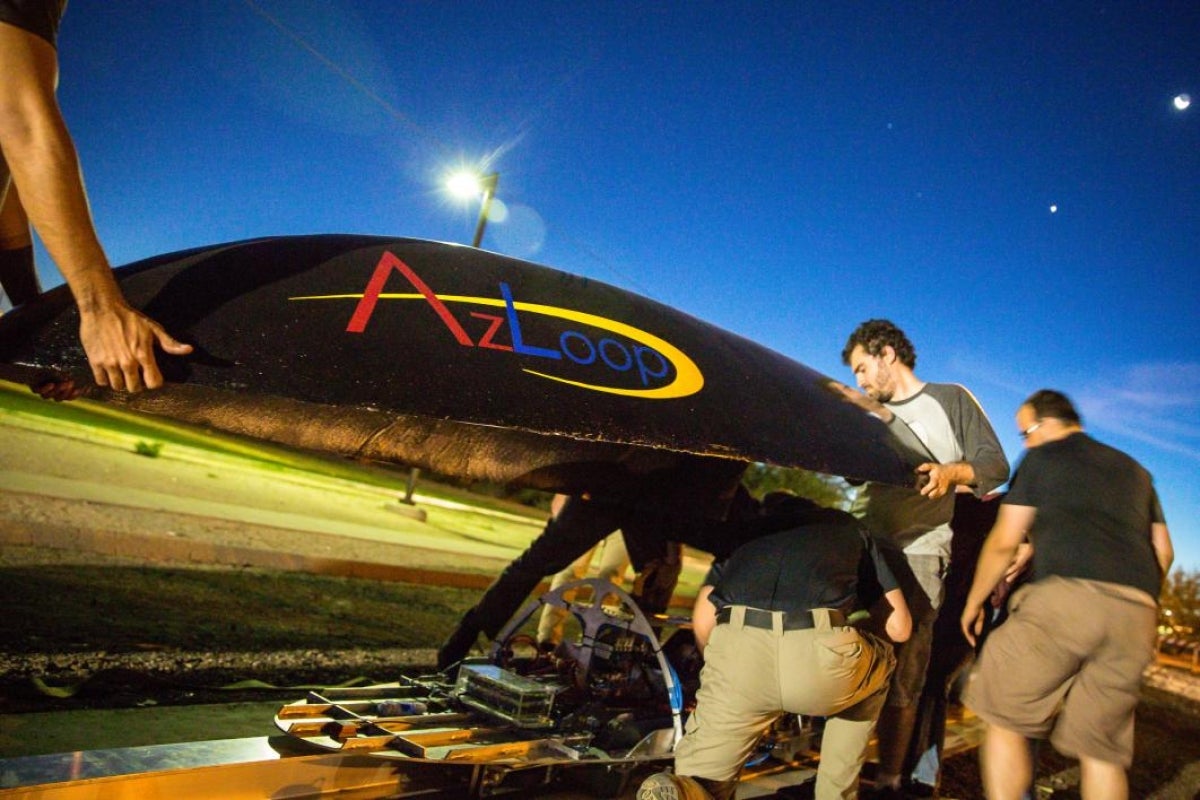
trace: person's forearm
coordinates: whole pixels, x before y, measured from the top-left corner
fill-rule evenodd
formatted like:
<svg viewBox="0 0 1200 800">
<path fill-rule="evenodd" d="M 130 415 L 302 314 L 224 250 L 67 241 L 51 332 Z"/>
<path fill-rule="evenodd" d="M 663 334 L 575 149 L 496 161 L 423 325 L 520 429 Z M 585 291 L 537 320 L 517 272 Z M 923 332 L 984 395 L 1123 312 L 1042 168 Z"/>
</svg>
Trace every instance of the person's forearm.
<svg viewBox="0 0 1200 800">
<path fill-rule="evenodd" d="M 1163 576 L 1167 575 L 1174 558 L 1173 546 L 1167 526 L 1163 523 L 1153 523 L 1151 530 L 1152 543 L 1161 572 Z"/>
<path fill-rule="evenodd" d="M 0 95 L 0 148 L 29 220 L 69 284 L 83 312 L 100 310 L 114 303 L 124 304 L 93 226 L 77 154 L 54 94 L 58 68 L 53 50 L 19 32 L 5 30 L 5 54 L 0 59 L 5 70 L 12 70 Z"/>
<path fill-rule="evenodd" d="M 974 485 L 976 478 L 976 474 L 973 465 L 967 461 L 949 463 L 943 466 L 950 472 L 950 484 L 953 486 L 965 486 L 969 487 Z"/>
<path fill-rule="evenodd" d="M 979 557 L 973 582 L 966 601 L 966 609 L 980 608 L 1004 576 L 1017 555 L 1017 547 L 1011 547 L 997 543 L 992 536 L 985 543 Z"/>
<path fill-rule="evenodd" d="M 969 486 L 974 482 L 975 473 L 971 464 L 967 462 L 951 462 L 943 464 L 928 462 L 917 467 L 917 472 L 924 475 L 925 479 L 918 482 L 920 494 L 932 499 L 936 499 L 956 490 L 957 486 Z"/>
<path fill-rule="evenodd" d="M 999 508 L 996 522 L 985 541 L 977 562 L 975 576 L 968 594 L 960 621 L 965 638 L 974 646 L 982 629 L 984 618 L 983 607 L 985 602 L 1002 579 L 1015 559 L 1020 546 L 1026 539 L 1036 517 L 1036 507 L 1005 503 Z"/>
<path fill-rule="evenodd" d="M 93 225 L 76 152 L 54 96 L 58 73 L 56 52 L 49 43 L 12 25 L 0 25 L 0 124 L 0 149 L 27 216 L 69 285 L 80 313 L 79 337 L 98 386 L 133 392 L 161 387 L 163 379 L 156 360 L 155 345 L 174 356 L 191 353 L 191 346 L 173 339 L 158 323 L 128 305 L 106 258 Z"/>
<path fill-rule="evenodd" d="M 912 630 L 912 620 L 910 611 L 900 589 L 890 590 L 885 595 L 885 599 L 892 609 L 885 622 L 885 632 L 892 641 L 898 643 L 905 642 L 910 638 Z"/>
<path fill-rule="evenodd" d="M 713 629 L 716 625 L 716 610 L 709 598 L 713 589 L 709 584 L 701 587 L 694 602 L 692 620 L 693 634 L 698 650 L 703 653 Z"/>
<path fill-rule="evenodd" d="M 13 177 L 29 219 L 70 287 L 82 312 L 93 312 L 125 302 L 94 230 L 75 152 L 65 129 L 60 121 L 44 123 L 30 130 L 28 136 L 9 137 L 3 143 Z"/>
</svg>

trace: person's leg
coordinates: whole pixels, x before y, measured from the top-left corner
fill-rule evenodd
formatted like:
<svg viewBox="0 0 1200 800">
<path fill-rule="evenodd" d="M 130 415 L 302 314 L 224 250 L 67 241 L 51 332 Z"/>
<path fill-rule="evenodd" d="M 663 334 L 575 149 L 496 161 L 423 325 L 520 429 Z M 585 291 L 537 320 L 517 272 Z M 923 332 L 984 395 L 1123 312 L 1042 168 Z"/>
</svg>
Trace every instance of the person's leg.
<svg viewBox="0 0 1200 800">
<path fill-rule="evenodd" d="M 854 800 L 858 795 L 859 777 L 871 734 L 887 693 L 880 691 L 852 707 L 826 719 L 822 739 L 815 791 L 815 800 Z M 890 668 L 890 661 L 882 660 L 878 668 L 886 670 Z M 878 682 L 884 684 L 885 678 Z"/>
<path fill-rule="evenodd" d="M 740 771 L 767 725 L 781 713 L 777 672 L 777 639 L 771 632 L 737 627 L 735 623 L 717 625 L 711 635 L 696 697 L 696 707 L 688 721 L 686 734 L 676 748 L 675 769 L 676 775 L 693 777 L 716 799 L 732 798 Z"/>
<path fill-rule="evenodd" d="M 542 607 L 537 633 L 537 643 L 542 644 L 557 644 L 561 641 L 563 633 L 563 625 L 568 613 L 565 609 L 547 604 Z M 592 548 L 569 565 L 555 574 L 550 583 L 549 590 L 552 591 L 571 581 L 579 580 L 585 577 L 596 548 Z"/>
<path fill-rule="evenodd" d="M 544 530 L 525 552 L 510 564 L 485 592 L 479 602 L 467 612 L 439 650 L 437 660 L 437 669 L 444 670 L 461 661 L 474 645 L 480 633 L 494 637 L 546 574 L 558 572 L 620 526 L 625 510 L 622 505 L 574 497 L 567 500 L 560 512 L 548 522 Z"/>
<path fill-rule="evenodd" d="M 693 781 L 701 787 L 712 800 L 733 800 L 737 788 L 738 782 L 737 778 L 724 781 L 717 781 L 700 778 L 694 778 Z"/>
<path fill-rule="evenodd" d="M 876 730 L 879 764 L 875 782 L 878 788 L 899 789 L 902 783 L 905 761 L 916 723 L 918 702 L 925 685 L 935 624 L 942 597 L 942 582 L 945 560 L 933 555 L 904 555 L 899 559 L 885 551 L 885 555 L 899 582 L 913 617 L 913 630 L 910 639 L 897 647 L 897 663 L 887 701 L 879 717 Z"/>
<path fill-rule="evenodd" d="M 899 788 L 902 782 L 903 761 L 909 745 L 916 720 L 916 705 L 903 706 L 887 705 L 881 712 L 878 722 L 878 750 L 879 766 L 876 776 L 876 784 L 882 787 Z"/>
<path fill-rule="evenodd" d="M 597 577 L 619 586 L 623 585 L 626 573 L 630 565 L 630 559 L 626 549 L 623 534 L 618 531 L 607 536 L 601 547 L 601 554 L 598 562 Z"/>
<path fill-rule="evenodd" d="M 826 717 L 815 789 L 816 800 L 852 800 L 857 797 L 859 776 L 872 729 L 889 690 L 889 679 L 896 662 L 891 644 L 867 632 L 840 625 L 832 625 L 827 610 L 813 611 L 815 628 L 783 633 L 778 661 L 780 672 L 775 677 L 780 686 L 783 710 L 790 713 Z"/>
<path fill-rule="evenodd" d="M 6 194 L 0 185 L 0 284 L 14 307 L 36 298 L 41 293 L 42 289 L 37 275 L 28 220 L 15 187 L 10 187 Z M 8 182 L 6 168 L 0 172 L 0 179 L 6 186 Z"/>
<path fill-rule="evenodd" d="M 912 734 L 903 767 L 903 772 L 906 782 L 934 786 L 939 768 L 939 753 L 935 744 L 937 720 L 946 713 L 946 705 L 942 694 L 936 686 L 940 683 L 931 671 L 917 706 Z"/>
<path fill-rule="evenodd" d="M 906 782 L 936 790 L 939 783 L 949 701 L 954 683 L 973 659 L 974 651 L 962 635 L 959 623 L 980 545 L 990 527 L 984 528 L 972 539 L 972 530 L 964 523 L 960 525 L 960 518 L 956 509 L 953 546 L 952 565 L 943 584 L 943 597 L 933 629 L 929 663 L 924 687 L 917 705 L 917 715 L 903 768 Z M 976 508 L 978 500 L 962 501 L 956 498 L 956 507 Z M 970 562 L 965 561 L 969 554 Z"/>
<path fill-rule="evenodd" d="M 664 556 L 646 562 L 635 578 L 634 585 L 630 593 L 644 613 L 650 615 L 664 613 L 669 607 L 682 567 L 682 546 L 677 542 L 667 542 Z"/>
<path fill-rule="evenodd" d="M 1097 606 L 1101 596 L 1077 587 L 1075 580 L 1050 577 L 1021 588 L 1010 600 L 1010 618 L 990 635 L 971 674 L 964 695 L 964 704 L 989 724 L 980 754 L 985 777 L 994 772 L 1007 794 L 995 794 L 988 797 L 1022 797 L 1031 789 L 1034 748 L 1009 756 L 1019 739 L 1034 742 L 1049 738 L 1063 755 L 1076 757 L 1094 743 L 1111 748 L 1109 729 L 1095 731 L 1100 719 L 1093 713 L 1107 704 L 1103 695 L 1095 695 L 1079 682 L 1081 665 L 1089 661 L 1107 626 L 1108 611 Z M 1133 675 L 1135 704 L 1137 682 L 1142 674 L 1138 671 Z M 1132 723 L 1130 718 L 1129 745 L 1132 752 Z M 989 747 L 999 752 L 989 758 Z"/>
<path fill-rule="evenodd" d="M 1128 800 L 1128 784 L 1126 771 L 1120 764 L 1104 761 L 1086 756 L 1080 756 L 1081 780 L 1080 790 L 1083 800 Z"/>
<path fill-rule="evenodd" d="M 32 246 L 15 249 L 0 249 L 0 285 L 14 307 L 31 301 L 43 292 L 37 274 L 34 253 Z"/>
<path fill-rule="evenodd" d="M 1134 750 L 1134 714 L 1141 695 L 1142 677 L 1145 669 L 1154 660 L 1157 610 L 1149 596 L 1111 585 L 1093 584 L 1090 591 L 1081 588 L 1074 591 L 1080 605 L 1086 602 L 1101 636 L 1082 661 L 1073 686 L 1065 698 L 1059 718 L 1050 738 L 1059 753 L 1080 759 L 1082 777 L 1081 792 L 1085 800 L 1128 797 L 1126 771 L 1132 763 Z M 1134 594 L 1133 598 L 1123 597 L 1123 593 Z"/>
<path fill-rule="evenodd" d="M 1021 800 L 1032 781 L 1032 763 L 1030 750 L 1026 738 L 1021 734 L 989 723 L 980 752 L 981 777 L 988 800 Z"/>
<path fill-rule="evenodd" d="M 903 770 L 909 782 L 937 789 L 940 779 L 941 765 L 952 686 L 972 659 L 972 653 L 959 631 L 954 632 L 965 646 L 959 647 L 943 638 L 939 641 L 938 628 L 942 628 L 942 620 L 949 617 L 944 607 L 939 613 L 939 621 L 935 628 L 933 653 L 924 688 L 917 706 L 917 714 Z M 961 613 L 953 617 L 956 624 Z"/>
</svg>

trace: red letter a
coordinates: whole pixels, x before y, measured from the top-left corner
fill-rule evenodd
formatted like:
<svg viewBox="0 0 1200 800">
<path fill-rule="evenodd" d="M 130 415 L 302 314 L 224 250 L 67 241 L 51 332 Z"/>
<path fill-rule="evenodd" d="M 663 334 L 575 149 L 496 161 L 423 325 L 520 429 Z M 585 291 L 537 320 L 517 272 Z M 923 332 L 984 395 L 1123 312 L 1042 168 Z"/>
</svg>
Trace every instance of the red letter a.
<svg viewBox="0 0 1200 800">
<path fill-rule="evenodd" d="M 399 270 L 426 300 L 450 330 L 460 344 L 467 346 L 475 346 L 473 342 L 445 305 L 410 267 L 389 251 L 384 252 L 347 327 L 346 332 L 362 333 L 371 317 L 379 297 L 392 270 Z"/>
</svg>

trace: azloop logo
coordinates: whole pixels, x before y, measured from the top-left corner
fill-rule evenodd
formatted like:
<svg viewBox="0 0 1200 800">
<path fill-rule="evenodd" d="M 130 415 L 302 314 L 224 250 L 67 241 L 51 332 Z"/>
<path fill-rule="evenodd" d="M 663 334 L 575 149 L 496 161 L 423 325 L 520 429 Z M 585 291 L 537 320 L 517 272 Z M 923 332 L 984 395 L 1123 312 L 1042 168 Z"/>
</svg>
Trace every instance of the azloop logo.
<svg viewBox="0 0 1200 800">
<path fill-rule="evenodd" d="M 499 283 L 501 298 L 436 294 L 414 270 L 391 252 L 385 252 L 376 267 L 346 327 L 348 333 L 361 334 L 366 330 L 380 300 L 425 300 L 460 345 L 512 353 L 622 373 L 633 373 L 640 387 L 632 388 L 572 379 L 544 371 L 522 367 L 523 371 L 531 375 L 593 391 L 650 399 L 675 399 L 695 394 L 703 387 L 704 379 L 698 367 L 684 352 L 660 337 L 626 324 L 589 313 L 554 306 L 516 301 L 507 282 Z M 571 322 L 608 335 L 596 337 L 574 328 L 560 330 L 557 348 L 538 346 L 525 342 L 521 320 L 527 314 Z M 487 331 L 475 342 L 450 309 L 452 305 L 503 308 L 504 317 L 472 310 L 469 316 L 488 322 Z M 386 294 L 382 291 L 393 272 L 401 272 L 417 293 Z M 497 333 L 507 322 L 512 345 L 495 341 Z M 674 378 L 667 383 L 658 385 L 671 375 L 673 366 Z M 303 297 L 295 300 L 329 298 Z"/>
</svg>

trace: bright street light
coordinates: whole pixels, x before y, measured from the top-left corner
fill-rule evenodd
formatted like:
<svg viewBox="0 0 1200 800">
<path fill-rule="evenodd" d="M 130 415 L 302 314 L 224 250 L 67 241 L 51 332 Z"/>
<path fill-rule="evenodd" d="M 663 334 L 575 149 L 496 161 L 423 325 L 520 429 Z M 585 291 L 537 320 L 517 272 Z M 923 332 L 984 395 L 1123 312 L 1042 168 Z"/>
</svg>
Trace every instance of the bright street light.
<svg viewBox="0 0 1200 800">
<path fill-rule="evenodd" d="M 446 182 L 446 188 L 455 196 L 464 200 L 482 196 L 480 212 L 473 241 L 471 246 L 478 248 L 481 243 L 498 182 L 499 174 L 494 172 L 484 175 L 468 171 L 460 171 L 450 175 Z"/>
</svg>

